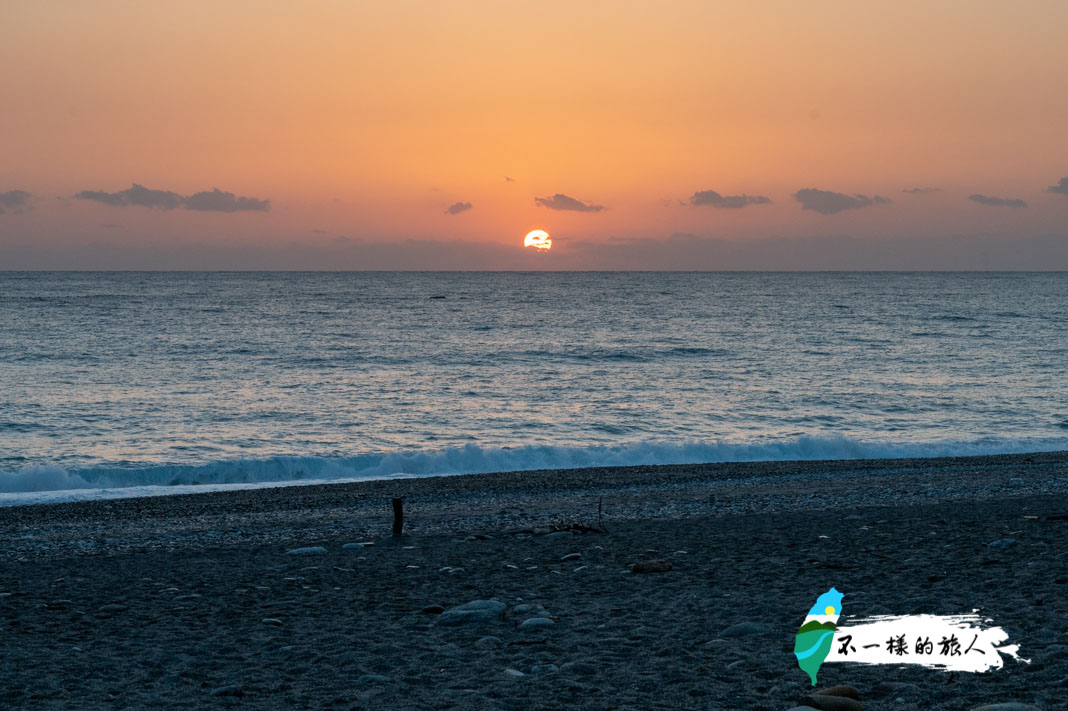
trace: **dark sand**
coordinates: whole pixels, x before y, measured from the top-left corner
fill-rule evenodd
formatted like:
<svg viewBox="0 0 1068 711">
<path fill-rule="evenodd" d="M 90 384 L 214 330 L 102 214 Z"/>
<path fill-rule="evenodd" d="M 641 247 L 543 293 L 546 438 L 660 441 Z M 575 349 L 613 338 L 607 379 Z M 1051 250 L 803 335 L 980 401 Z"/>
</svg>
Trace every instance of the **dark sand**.
<svg viewBox="0 0 1068 711">
<path fill-rule="evenodd" d="M 817 595 L 833 585 L 845 593 L 844 616 L 981 611 L 1007 630 L 1031 665 L 1007 659 L 1005 668 L 982 674 L 951 675 L 916 667 L 824 665 L 820 682 L 856 686 L 866 709 L 967 709 L 1010 700 L 1046 709 L 1068 709 L 1068 519 L 1068 453 L 949 459 L 737 464 L 516 473 L 0 508 L 0 708 L 651 709 L 789 709 L 811 688 L 792 656 L 794 634 Z M 446 626 L 423 608 L 493 598 L 508 604 L 501 619 Z M 408 537 L 390 541 L 390 496 L 407 495 Z M 650 557 L 670 560 L 674 569 L 662 574 L 632 574 L 631 564 Z M 553 526 L 596 526 L 599 499 L 608 533 L 546 534 Z M 543 609 L 556 624 L 531 630 L 516 627 Z M 324 546 L 323 554 L 286 555 L 299 546 Z M 723 634 L 739 622 L 751 622 L 746 635 Z M 1016 541 L 1004 549 L 987 545 L 1006 537 Z M 344 549 L 343 544 L 364 540 L 376 545 Z"/>
</svg>

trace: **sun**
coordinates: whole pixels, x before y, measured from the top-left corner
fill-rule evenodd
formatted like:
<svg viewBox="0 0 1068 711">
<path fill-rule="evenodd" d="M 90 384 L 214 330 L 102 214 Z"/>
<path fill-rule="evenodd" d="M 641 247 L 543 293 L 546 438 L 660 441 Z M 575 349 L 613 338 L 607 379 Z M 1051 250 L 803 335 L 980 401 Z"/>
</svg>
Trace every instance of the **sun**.
<svg viewBox="0 0 1068 711">
<path fill-rule="evenodd" d="M 524 239 L 524 247 L 531 247 L 539 251 L 547 251 L 551 249 L 552 245 L 552 241 L 548 233 L 543 230 L 537 229 L 528 233 Z"/>
</svg>

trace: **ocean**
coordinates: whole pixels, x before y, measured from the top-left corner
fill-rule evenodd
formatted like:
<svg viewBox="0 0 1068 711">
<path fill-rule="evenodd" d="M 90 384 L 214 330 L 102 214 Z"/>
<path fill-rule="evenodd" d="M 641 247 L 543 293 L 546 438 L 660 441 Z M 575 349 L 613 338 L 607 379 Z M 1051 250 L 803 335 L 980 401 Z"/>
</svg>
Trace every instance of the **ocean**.
<svg viewBox="0 0 1068 711">
<path fill-rule="evenodd" d="M 605 465 L 960 455 L 1068 449 L 1068 273 L 168 273 L 0 272 L 0 503 L 10 504 L 322 481 Z"/>
</svg>

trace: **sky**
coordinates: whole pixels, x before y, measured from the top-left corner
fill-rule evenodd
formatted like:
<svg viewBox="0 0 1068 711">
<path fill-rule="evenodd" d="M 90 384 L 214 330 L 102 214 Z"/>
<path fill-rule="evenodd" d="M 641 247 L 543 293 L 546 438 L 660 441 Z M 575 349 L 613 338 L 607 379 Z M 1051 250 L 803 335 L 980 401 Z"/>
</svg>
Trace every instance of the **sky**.
<svg viewBox="0 0 1068 711">
<path fill-rule="evenodd" d="M 0 0 L 0 269 L 1068 269 L 1068 4 L 1060 0 L 882 2 L 677 0 L 418 2 L 187 0 L 177 3 Z M 523 248 L 523 236 L 537 227 L 553 236 L 549 252 Z"/>
</svg>

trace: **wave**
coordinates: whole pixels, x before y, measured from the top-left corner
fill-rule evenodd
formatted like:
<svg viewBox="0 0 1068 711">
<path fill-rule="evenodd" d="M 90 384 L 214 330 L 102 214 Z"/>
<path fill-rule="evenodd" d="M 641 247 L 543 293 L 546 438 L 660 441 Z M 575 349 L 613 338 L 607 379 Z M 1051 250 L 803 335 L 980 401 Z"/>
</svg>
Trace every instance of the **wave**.
<svg viewBox="0 0 1068 711">
<path fill-rule="evenodd" d="M 139 495 L 125 489 L 152 487 L 154 493 L 176 493 L 236 486 L 249 487 L 341 481 L 591 467 L 757 461 L 832 460 L 958 456 L 1067 450 L 1068 438 L 990 438 L 912 442 L 860 440 L 838 437 L 803 436 L 789 439 L 753 442 L 650 442 L 584 447 L 552 446 L 524 446 L 512 448 L 481 447 L 473 444 L 441 450 L 409 451 L 332 458 L 288 456 L 222 461 L 198 465 L 149 465 L 137 467 L 103 467 L 72 469 L 43 465 L 0 471 L 0 495 L 6 503 L 30 503 L 29 498 L 18 495 L 36 492 L 75 492 L 110 490 L 114 496 Z M 48 500 L 65 500 L 85 496 L 52 497 Z"/>
</svg>

